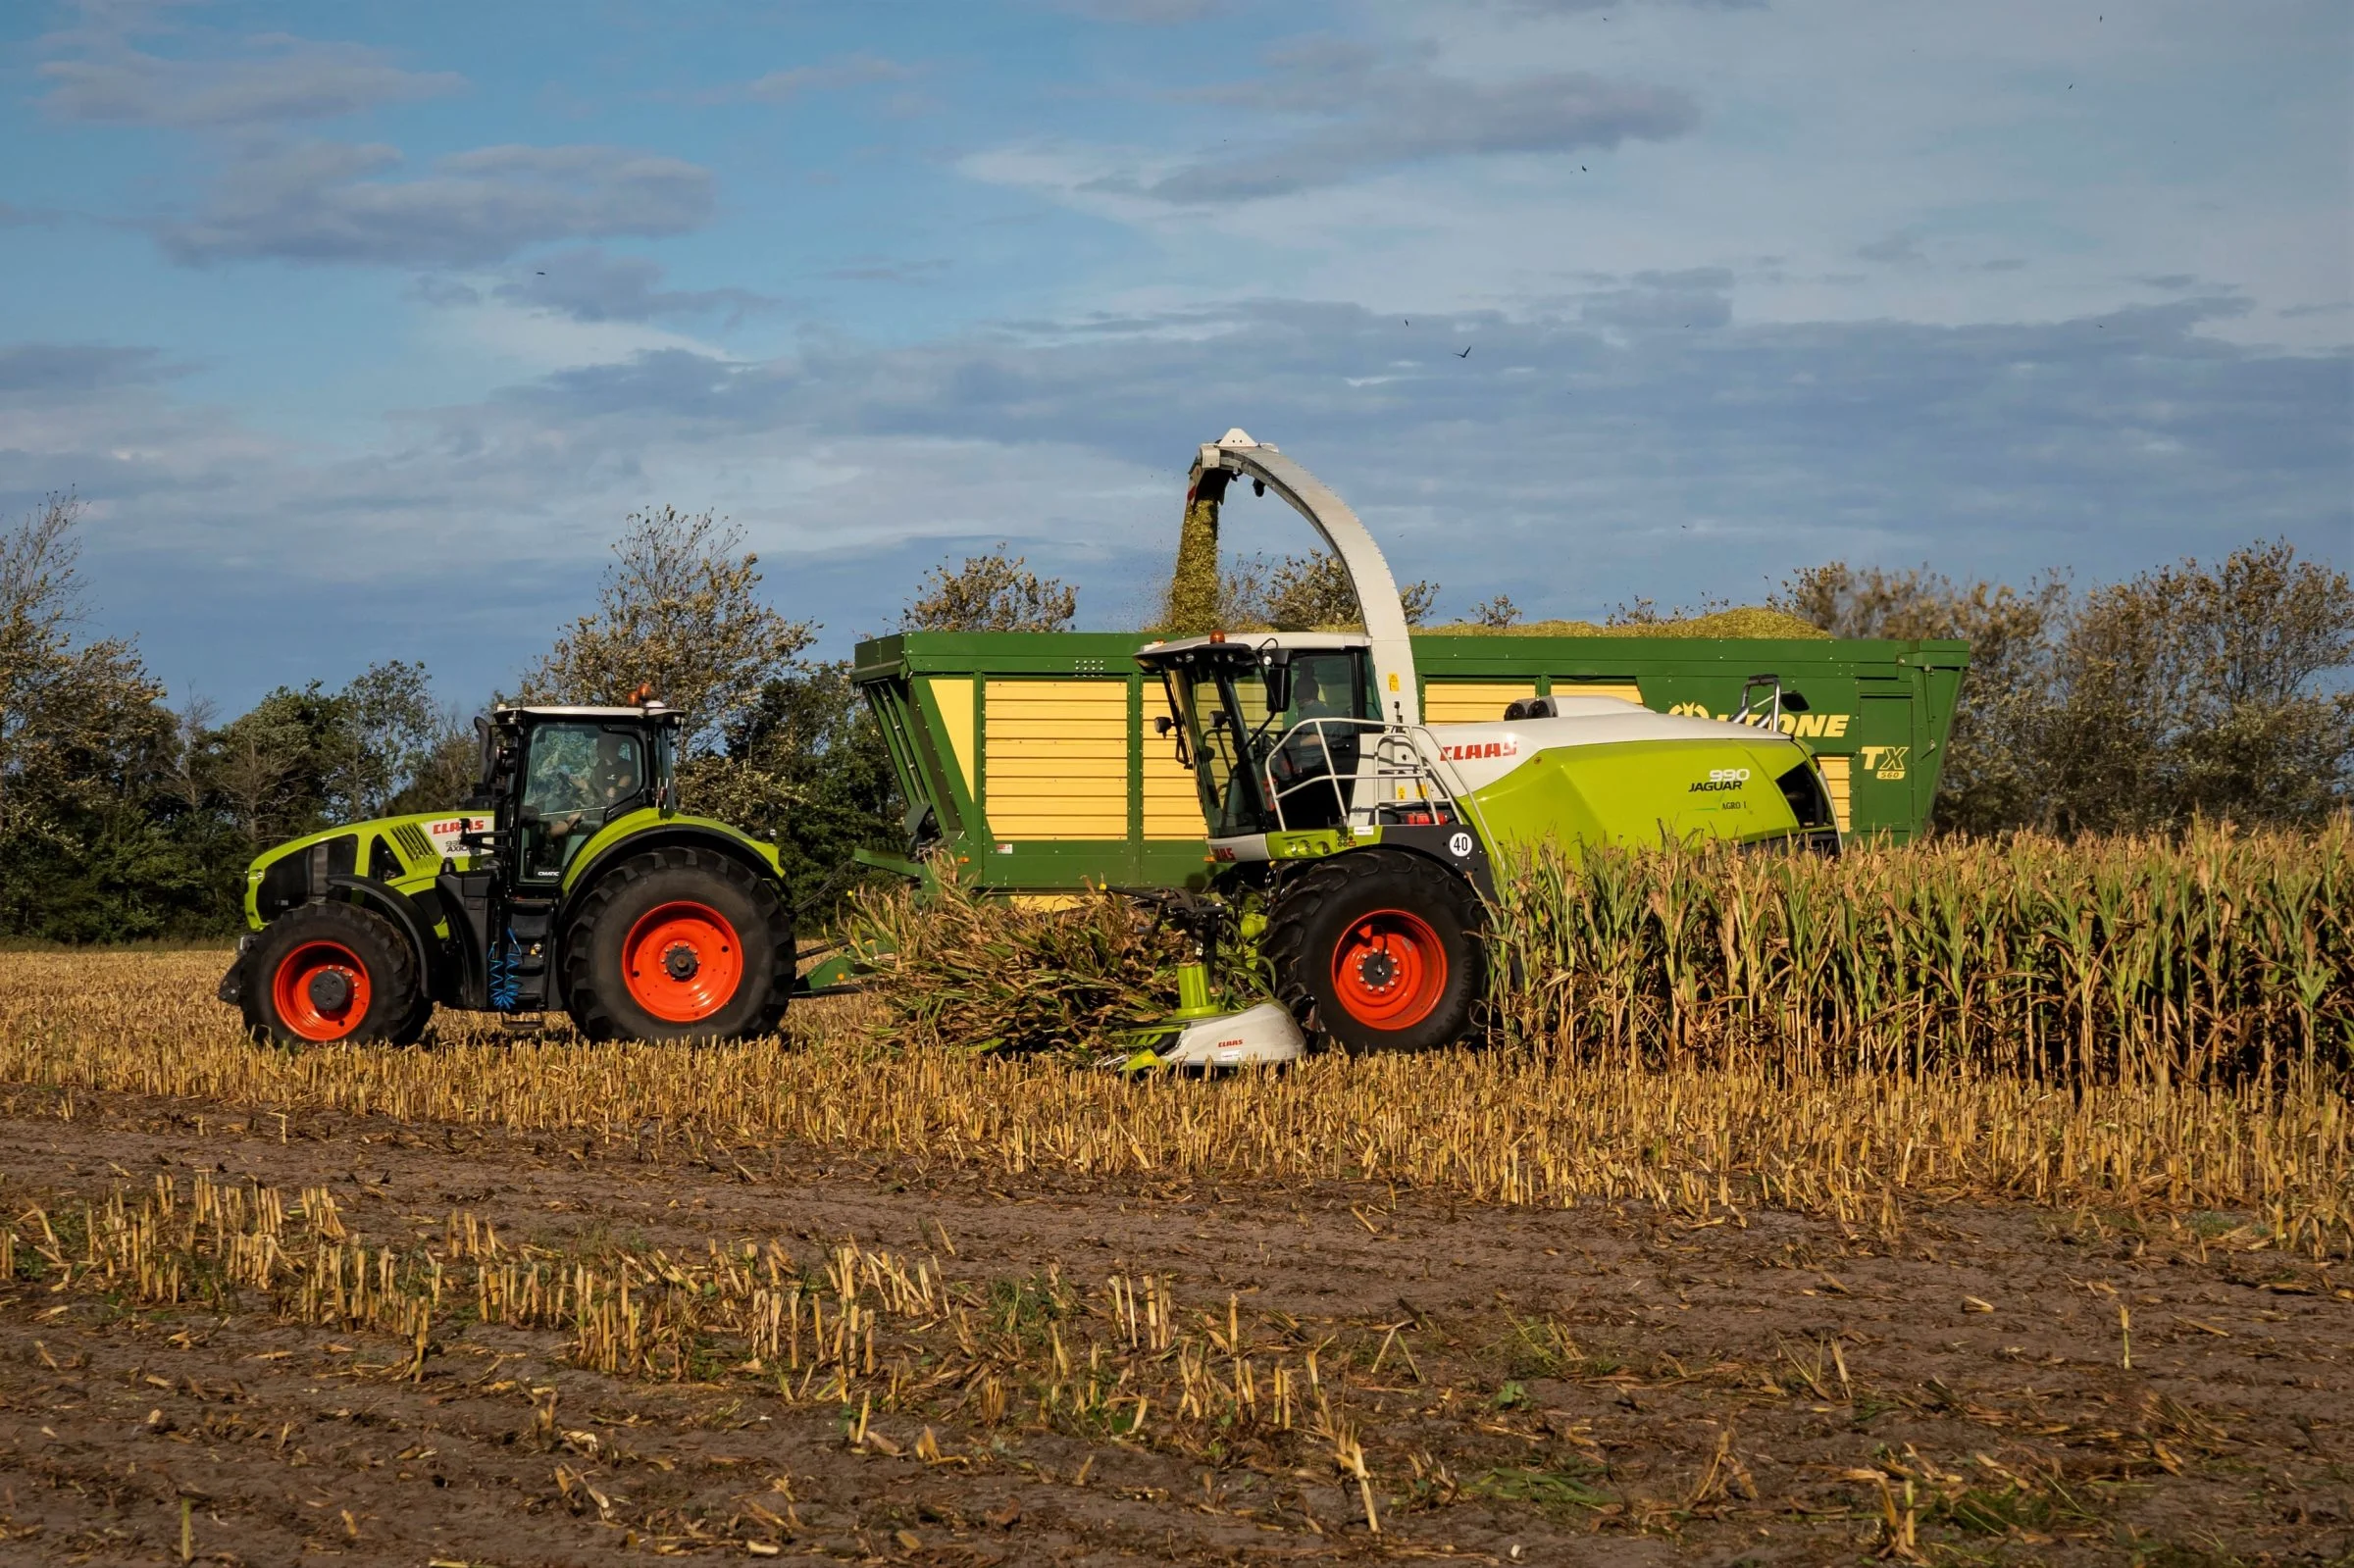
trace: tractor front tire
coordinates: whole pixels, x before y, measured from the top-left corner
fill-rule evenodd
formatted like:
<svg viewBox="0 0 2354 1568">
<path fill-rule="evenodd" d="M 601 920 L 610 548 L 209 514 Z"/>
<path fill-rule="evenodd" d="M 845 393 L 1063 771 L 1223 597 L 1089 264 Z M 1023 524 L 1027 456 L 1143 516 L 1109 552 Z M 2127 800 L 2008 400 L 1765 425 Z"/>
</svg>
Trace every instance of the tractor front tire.
<svg viewBox="0 0 2354 1568">
<path fill-rule="evenodd" d="M 775 1033 L 789 1000 L 795 974 L 793 923 L 772 881 L 714 851 L 674 845 L 634 856 L 600 877 L 571 922 L 563 943 L 567 1003 L 577 1027 L 590 1039 L 681 1040 L 741 1038 Z"/>
<path fill-rule="evenodd" d="M 1304 1029 L 1323 1035 L 1352 1053 L 1431 1048 L 1454 1043 L 1467 1032 L 1485 982 L 1481 901 L 1461 877 L 1416 854 L 1367 850 L 1342 854 L 1308 869 L 1285 886 L 1274 904 L 1263 949 L 1273 968 L 1277 994 Z"/>
<path fill-rule="evenodd" d="M 345 903 L 318 902 L 299 905 L 273 920 L 247 957 L 241 1005 L 247 1030 L 253 1037 L 282 1045 L 413 1041 L 430 1010 L 413 945 L 394 924 L 369 910 Z"/>
</svg>

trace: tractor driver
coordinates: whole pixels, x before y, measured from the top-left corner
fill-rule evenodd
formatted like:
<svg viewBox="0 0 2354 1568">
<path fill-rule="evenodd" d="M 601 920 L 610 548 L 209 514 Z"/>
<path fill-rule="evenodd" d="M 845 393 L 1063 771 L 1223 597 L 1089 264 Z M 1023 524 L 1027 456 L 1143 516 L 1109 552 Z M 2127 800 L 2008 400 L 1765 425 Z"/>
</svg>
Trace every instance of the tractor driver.
<svg viewBox="0 0 2354 1568">
<path fill-rule="evenodd" d="M 561 839 L 578 835 L 585 824 L 591 829 L 602 826 L 616 808 L 639 794 L 641 786 L 638 742 L 633 736 L 608 733 L 598 735 L 592 760 L 586 779 L 576 774 L 567 774 L 568 795 L 581 803 L 571 809 L 546 818 L 549 837 Z"/>
</svg>

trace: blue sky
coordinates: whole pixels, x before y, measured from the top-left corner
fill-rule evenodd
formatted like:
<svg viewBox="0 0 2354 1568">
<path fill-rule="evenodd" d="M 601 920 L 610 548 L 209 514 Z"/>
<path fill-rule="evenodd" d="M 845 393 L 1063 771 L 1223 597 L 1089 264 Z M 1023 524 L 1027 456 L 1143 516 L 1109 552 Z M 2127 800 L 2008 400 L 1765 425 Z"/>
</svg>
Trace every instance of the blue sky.
<svg viewBox="0 0 2354 1568">
<path fill-rule="evenodd" d="M 585 608 L 624 514 L 661 503 L 729 514 L 762 555 L 777 605 L 820 624 L 826 652 L 889 624 L 928 565 L 1001 540 L 1078 583 L 1086 625 L 1134 625 L 1166 567 L 1191 447 L 1237 424 L 1298 455 L 1358 506 L 1405 576 L 1437 579 L 1446 614 L 1504 590 L 1535 615 L 1596 616 L 1622 600 L 1755 602 L 1788 572 L 1831 558 L 2013 578 L 2059 566 L 2088 583 L 2269 535 L 2354 567 L 2354 11 L 2337 0 L 1982 0 L 1966 7 L 1683 0 L 1458 0 L 1447 6 L 1223 0 L 310 5 L 25 0 L 0 27 L 0 505 L 17 517 L 54 487 L 82 495 L 93 626 L 132 634 L 172 691 L 237 709 L 280 682 L 341 681 L 377 658 L 421 658 L 450 700 L 479 701 Z M 1231 542 L 1304 549 L 1305 530 L 1265 503 L 1232 510 Z"/>
</svg>

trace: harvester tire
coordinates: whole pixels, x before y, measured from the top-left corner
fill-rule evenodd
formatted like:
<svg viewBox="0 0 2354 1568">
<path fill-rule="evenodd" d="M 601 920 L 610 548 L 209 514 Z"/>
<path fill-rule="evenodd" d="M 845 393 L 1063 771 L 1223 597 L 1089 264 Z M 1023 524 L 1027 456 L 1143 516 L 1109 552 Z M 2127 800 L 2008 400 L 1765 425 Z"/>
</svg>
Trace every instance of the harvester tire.
<svg viewBox="0 0 2354 1568">
<path fill-rule="evenodd" d="M 256 1037 L 290 1047 L 324 1043 L 411 1042 L 432 1006 L 422 985 L 418 959 L 408 938 L 391 922 L 369 910 L 345 903 L 314 902 L 291 908 L 272 922 L 248 955 L 241 1004 L 248 1032 Z"/>
<path fill-rule="evenodd" d="M 654 1040 L 740 1038 L 774 1033 L 786 1009 L 795 974 L 793 923 L 772 881 L 712 850 L 673 845 L 634 856 L 600 876 L 570 923 L 563 944 L 567 1004 L 576 1026 L 590 1039 L 630 1038 Z"/>
<path fill-rule="evenodd" d="M 1283 888 L 1274 905 L 1263 949 L 1272 966 L 1278 995 L 1305 1030 L 1322 1035 L 1352 1053 L 1426 1049 L 1450 1044 L 1465 1035 L 1485 984 L 1481 903 L 1463 879 L 1419 855 L 1368 850 L 1342 854 L 1310 868 Z"/>
</svg>

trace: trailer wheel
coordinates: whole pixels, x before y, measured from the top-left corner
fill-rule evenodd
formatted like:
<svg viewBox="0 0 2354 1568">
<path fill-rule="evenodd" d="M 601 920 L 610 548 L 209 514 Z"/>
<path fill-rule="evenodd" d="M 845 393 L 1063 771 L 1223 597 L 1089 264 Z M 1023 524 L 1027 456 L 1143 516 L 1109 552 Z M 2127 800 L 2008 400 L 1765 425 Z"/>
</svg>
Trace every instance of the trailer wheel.
<svg viewBox="0 0 2354 1568">
<path fill-rule="evenodd" d="M 1286 887 L 1274 906 L 1264 949 L 1274 969 L 1277 993 L 1305 1029 L 1321 1033 L 1352 1052 L 1428 1048 L 1452 1043 L 1465 1033 L 1484 983 L 1481 905 L 1463 879 L 1417 855 L 1363 850 L 1334 857 L 1311 868 Z"/>
<path fill-rule="evenodd" d="M 600 877 L 571 923 L 563 944 L 568 1005 L 576 1025 L 588 1037 L 655 1040 L 745 1037 L 774 1033 L 787 1006 L 794 975 L 793 933 L 773 884 L 725 856 L 698 848 L 671 846 L 634 856 Z"/>
<path fill-rule="evenodd" d="M 282 1045 L 413 1040 L 432 1005 L 424 993 L 415 953 L 399 930 L 377 913 L 348 904 L 322 902 L 299 905 L 273 921 L 250 953 L 241 1002 L 248 1033 Z"/>
</svg>

